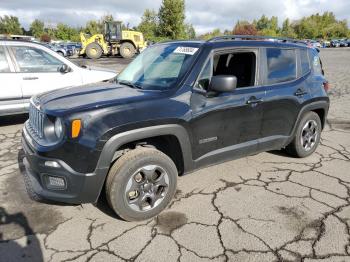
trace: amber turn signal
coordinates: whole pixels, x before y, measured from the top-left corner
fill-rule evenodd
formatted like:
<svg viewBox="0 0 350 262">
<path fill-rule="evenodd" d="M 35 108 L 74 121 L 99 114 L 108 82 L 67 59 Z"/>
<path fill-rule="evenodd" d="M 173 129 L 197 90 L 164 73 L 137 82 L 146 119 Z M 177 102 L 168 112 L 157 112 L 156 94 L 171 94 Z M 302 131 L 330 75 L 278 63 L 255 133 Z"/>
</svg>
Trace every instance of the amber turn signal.
<svg viewBox="0 0 350 262">
<path fill-rule="evenodd" d="M 81 127 L 81 120 L 79 119 L 77 119 L 72 121 L 71 132 L 71 137 L 74 138 L 78 137 L 80 133 Z"/>
</svg>

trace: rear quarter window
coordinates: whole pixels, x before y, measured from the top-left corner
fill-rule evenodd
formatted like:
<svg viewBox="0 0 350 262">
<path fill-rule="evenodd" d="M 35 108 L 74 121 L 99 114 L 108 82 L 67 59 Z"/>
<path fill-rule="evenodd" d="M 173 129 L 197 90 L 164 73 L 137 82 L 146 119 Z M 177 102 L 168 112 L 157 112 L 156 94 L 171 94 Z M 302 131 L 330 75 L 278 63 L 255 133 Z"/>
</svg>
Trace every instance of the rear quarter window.
<svg viewBox="0 0 350 262">
<path fill-rule="evenodd" d="M 319 55 L 317 51 L 313 49 L 310 49 L 308 50 L 309 58 L 310 63 L 315 75 L 323 75 L 322 64 Z"/>
<path fill-rule="evenodd" d="M 296 79 L 296 53 L 295 49 L 266 48 L 267 62 L 267 84 L 273 84 L 286 82 L 291 81 Z"/>
</svg>

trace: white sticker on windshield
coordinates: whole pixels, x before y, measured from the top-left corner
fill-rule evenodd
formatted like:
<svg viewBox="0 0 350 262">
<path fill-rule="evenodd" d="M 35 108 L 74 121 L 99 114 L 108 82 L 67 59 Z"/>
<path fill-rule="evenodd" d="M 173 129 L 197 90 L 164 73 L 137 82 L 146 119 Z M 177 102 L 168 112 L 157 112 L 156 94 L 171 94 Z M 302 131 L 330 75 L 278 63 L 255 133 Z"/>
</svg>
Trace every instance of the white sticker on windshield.
<svg viewBox="0 0 350 262">
<path fill-rule="evenodd" d="M 185 54 L 190 55 L 194 55 L 198 49 L 199 48 L 189 47 L 182 47 L 181 46 L 177 47 L 174 51 L 174 53 Z"/>
</svg>

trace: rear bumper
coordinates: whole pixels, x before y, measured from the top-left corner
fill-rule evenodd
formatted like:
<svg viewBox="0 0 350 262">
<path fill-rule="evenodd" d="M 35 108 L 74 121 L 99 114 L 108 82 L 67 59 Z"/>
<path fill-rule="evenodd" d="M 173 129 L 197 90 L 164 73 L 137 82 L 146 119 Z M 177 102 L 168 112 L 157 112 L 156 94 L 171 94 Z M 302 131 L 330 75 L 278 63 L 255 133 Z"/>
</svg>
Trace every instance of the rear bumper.
<svg viewBox="0 0 350 262">
<path fill-rule="evenodd" d="M 93 203 L 97 201 L 104 183 L 104 176 L 96 172 L 88 174 L 79 173 L 75 171 L 63 161 L 58 159 L 48 158 L 41 156 L 33 149 L 23 131 L 22 136 L 22 145 L 24 153 L 23 157 L 19 158 L 22 173 L 26 183 L 28 193 L 37 195 L 40 198 L 61 202 L 78 204 L 83 203 Z M 49 182 L 49 177 L 63 179 L 65 186 L 60 188 L 51 186 Z M 47 161 L 53 161 L 57 163 L 56 167 L 48 166 L 46 165 Z"/>
</svg>

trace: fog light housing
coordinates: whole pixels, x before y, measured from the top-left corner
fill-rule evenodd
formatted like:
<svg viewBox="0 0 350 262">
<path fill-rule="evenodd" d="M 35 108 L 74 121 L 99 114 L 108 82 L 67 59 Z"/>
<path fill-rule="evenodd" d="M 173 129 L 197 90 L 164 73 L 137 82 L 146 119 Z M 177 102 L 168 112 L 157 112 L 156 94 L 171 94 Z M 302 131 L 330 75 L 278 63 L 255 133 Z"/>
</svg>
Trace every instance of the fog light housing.
<svg viewBox="0 0 350 262">
<path fill-rule="evenodd" d="M 58 163 L 55 161 L 45 161 L 45 166 L 49 167 L 58 168 L 60 167 L 59 163 Z"/>
<path fill-rule="evenodd" d="M 45 176 L 46 184 L 47 188 L 52 189 L 58 190 L 62 190 L 66 189 L 66 182 L 64 178 L 60 177 L 53 176 L 47 175 Z"/>
</svg>

